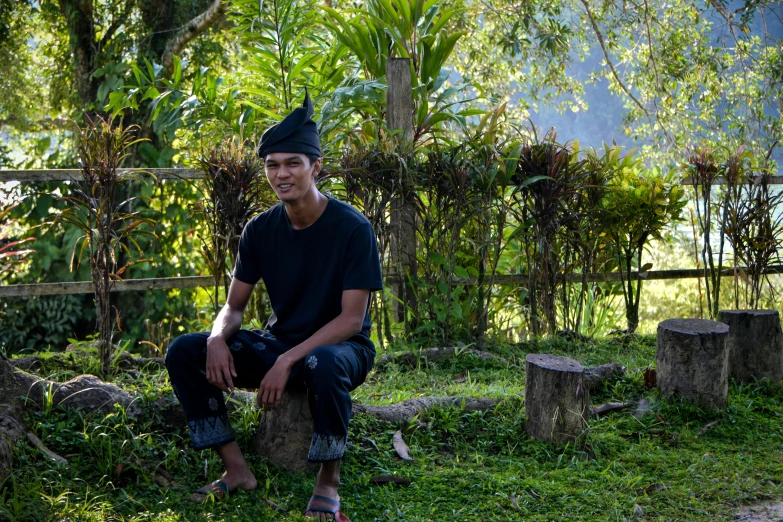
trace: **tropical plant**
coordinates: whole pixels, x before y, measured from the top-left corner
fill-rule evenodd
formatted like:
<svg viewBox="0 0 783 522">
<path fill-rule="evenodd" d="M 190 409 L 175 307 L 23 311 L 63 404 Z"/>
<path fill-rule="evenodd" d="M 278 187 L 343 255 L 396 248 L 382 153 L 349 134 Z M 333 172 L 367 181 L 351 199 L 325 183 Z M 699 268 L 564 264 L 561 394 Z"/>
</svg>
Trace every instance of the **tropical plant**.
<svg viewBox="0 0 783 522">
<path fill-rule="evenodd" d="M 387 270 L 396 271 L 400 269 L 395 264 L 398 255 L 393 250 L 398 247 L 393 240 L 394 232 L 389 220 L 394 202 L 401 194 L 403 179 L 416 179 L 421 168 L 419 159 L 415 155 L 400 153 L 394 140 L 381 140 L 376 142 L 368 143 L 361 141 L 353 142 L 343 150 L 342 156 L 335 170 L 324 180 L 331 183 L 331 190 L 342 196 L 345 200 L 359 208 L 372 224 L 377 236 L 379 252 Z M 394 342 L 393 319 L 394 314 L 410 331 L 411 323 L 415 318 L 416 310 L 405 311 L 404 298 L 397 301 L 390 297 L 384 299 L 375 292 L 373 311 L 380 342 Z"/>
<path fill-rule="evenodd" d="M 120 168 L 131 147 L 140 141 L 133 136 L 139 127 L 133 126 L 124 128 L 121 123 L 115 124 L 112 120 L 98 117 L 80 129 L 78 147 L 81 160 L 80 178 L 72 180 L 67 192 L 61 197 L 70 205 L 57 214 L 51 224 L 70 224 L 81 231 L 82 235 L 74 246 L 71 258 L 71 267 L 78 266 L 85 250 L 88 256 L 92 280 L 95 287 L 96 325 L 99 335 L 99 350 L 102 376 L 107 377 L 111 370 L 113 325 L 110 294 L 115 281 L 120 279 L 130 266 L 148 259 L 132 259 L 134 250 L 139 255 L 144 254 L 134 237 L 153 233 L 143 227 L 154 224 L 153 220 L 132 209 L 133 203 L 142 197 L 136 196 L 118 202 L 116 196 L 120 183 L 130 179 L 140 179 L 140 172 L 121 172 Z M 119 313 L 115 307 L 116 323 L 119 329 Z"/>
<path fill-rule="evenodd" d="M 746 307 L 755 309 L 759 307 L 763 284 L 766 281 L 774 297 L 776 288 L 770 283 L 768 269 L 774 264 L 780 262 L 783 243 L 783 192 L 774 193 L 770 185 L 769 153 L 763 164 L 753 169 L 744 177 L 733 178 L 729 186 L 730 190 L 737 191 L 738 199 L 730 201 L 725 217 L 724 227 L 726 236 L 734 251 L 735 263 L 735 307 L 739 308 L 739 280 L 744 281 L 744 303 Z M 744 265 L 744 269 L 736 265 Z"/>
<path fill-rule="evenodd" d="M 15 266 L 23 263 L 26 256 L 36 251 L 28 248 L 19 249 L 20 246 L 34 240 L 34 237 L 27 237 L 19 239 L 15 239 L 12 235 L 15 227 L 18 221 L 14 219 L 10 219 L 9 215 L 16 205 L 12 205 L 0 210 L 0 283 L 9 279 L 13 273 L 11 269 Z"/>
<path fill-rule="evenodd" d="M 467 32 L 454 30 L 451 24 L 461 11 L 460 7 L 445 7 L 432 0 L 371 0 L 362 8 L 350 10 L 352 18 L 346 18 L 337 9 L 325 8 L 331 19 L 325 22 L 336 40 L 350 51 L 364 77 L 362 81 L 350 76 L 344 86 L 351 89 L 351 96 L 340 93 L 343 102 L 356 100 L 363 109 L 368 109 L 365 103 L 368 89 L 385 89 L 387 59 L 394 57 L 410 59 L 413 102 L 413 123 L 412 136 L 414 143 L 421 145 L 428 144 L 433 137 L 445 138 L 446 124 L 455 123 L 460 130 L 467 127 L 466 118 L 484 112 L 462 106 L 470 97 L 467 85 L 450 86 L 442 90 L 450 76 L 451 71 L 445 67 L 458 42 Z M 383 113 L 379 110 L 382 106 L 370 107 L 362 126 L 365 136 L 378 137 L 382 129 Z M 336 111 L 336 116 L 331 115 L 331 107 L 338 104 L 332 101 L 329 117 L 340 120 L 351 107 L 343 104 L 342 111 Z"/>
<path fill-rule="evenodd" d="M 657 168 L 649 170 L 643 169 L 638 160 L 631 159 L 629 154 L 622 162 L 622 167 L 616 170 L 607 192 L 601 203 L 601 226 L 609 238 L 620 274 L 625 306 L 628 333 L 634 333 L 639 323 L 638 313 L 641 291 L 645 272 L 652 268 L 652 264 L 642 264 L 644 250 L 651 239 L 663 240 L 664 228 L 681 220 L 681 214 L 686 202 L 684 191 L 677 183 L 674 171 L 666 173 Z M 638 274 L 634 275 L 634 268 L 638 269 Z"/>
<path fill-rule="evenodd" d="M 52 295 L 48 296 L 18 297 L 4 298 L 0 307 L 0 330 L 3 334 L 0 344 L 9 353 L 49 349 L 54 350 L 62 350 L 67 346 L 69 339 L 85 333 L 93 327 L 85 317 L 90 311 L 86 296 L 68 295 Z"/>
<path fill-rule="evenodd" d="M 219 286 L 222 281 L 227 295 L 229 280 L 226 268 L 227 262 L 232 263 L 237 257 L 240 234 L 247 223 L 254 215 L 270 207 L 274 201 L 266 184 L 261 164 L 251 147 L 240 145 L 231 140 L 226 140 L 221 147 L 215 148 L 199 159 L 199 165 L 205 176 L 199 181 L 203 197 L 196 205 L 194 212 L 203 218 L 207 226 L 207 237 L 199 236 L 202 243 L 201 253 L 214 280 L 214 295 L 213 302 L 216 313 L 219 306 Z"/>
<path fill-rule="evenodd" d="M 529 317 L 531 329 L 536 336 L 544 330 L 553 335 L 558 330 L 557 305 L 558 288 L 563 284 L 562 274 L 566 272 L 564 251 L 568 242 L 566 233 L 571 221 L 577 217 L 573 211 L 586 176 L 583 161 L 579 158 L 578 143 L 559 145 L 556 140 L 556 134 L 553 128 L 539 139 L 534 128 L 533 135 L 521 147 L 519 153 L 519 164 L 512 181 L 518 188 L 511 194 L 514 202 L 512 210 L 519 224 L 516 233 L 522 235 L 527 263 Z"/>
<path fill-rule="evenodd" d="M 604 144 L 603 153 L 599 154 L 596 150 L 587 150 L 584 159 L 585 177 L 580 180 L 581 186 L 578 191 L 571 210 L 575 218 L 566 222 L 566 239 L 567 243 L 565 264 L 573 275 L 564 281 L 562 291 L 562 309 L 563 323 L 566 329 L 584 334 L 591 335 L 604 326 L 608 319 L 607 310 L 613 298 L 613 289 L 611 284 L 591 282 L 588 278 L 590 274 L 603 272 L 611 260 L 611 256 L 599 216 L 600 204 L 608 189 L 608 184 L 622 163 L 621 148 Z"/>
<path fill-rule="evenodd" d="M 713 207 L 713 192 L 712 187 L 722 170 L 717 156 L 713 150 L 706 148 L 692 151 L 685 166 L 685 172 L 693 186 L 694 191 L 696 216 L 702 240 L 701 258 L 704 271 L 704 280 L 707 299 L 707 307 L 710 318 L 717 318 L 719 305 L 724 242 L 724 230 L 720 230 L 717 267 L 715 265 L 715 258 L 712 247 L 712 225 L 714 212 Z"/>
<path fill-rule="evenodd" d="M 318 25 L 318 6 L 314 0 L 272 0 L 264 3 L 253 0 L 233 0 L 232 20 L 236 23 L 232 31 L 238 35 L 241 47 L 240 57 L 248 73 L 241 81 L 241 89 L 243 93 L 251 96 L 252 102 L 248 101 L 248 105 L 271 118 L 291 112 L 297 103 L 305 86 L 311 87 L 314 95 L 339 85 L 347 65 L 342 59 L 344 51 L 330 44 L 329 34 Z"/>
</svg>

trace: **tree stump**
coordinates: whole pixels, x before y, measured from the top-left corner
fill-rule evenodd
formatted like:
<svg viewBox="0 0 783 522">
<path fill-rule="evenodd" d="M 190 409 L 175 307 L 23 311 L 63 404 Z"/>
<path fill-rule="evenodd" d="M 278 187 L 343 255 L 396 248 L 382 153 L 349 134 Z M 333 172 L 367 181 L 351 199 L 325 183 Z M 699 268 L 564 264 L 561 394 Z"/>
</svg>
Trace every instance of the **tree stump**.
<svg viewBox="0 0 783 522">
<path fill-rule="evenodd" d="M 573 442 L 582 434 L 587 425 L 589 394 L 582 365 L 573 359 L 545 354 L 528 354 L 526 358 L 525 408 L 527 416 L 526 431 L 532 438 L 556 443 Z"/>
<path fill-rule="evenodd" d="M 729 355 L 729 376 L 741 382 L 748 382 L 756 379 L 767 378 L 774 382 L 783 381 L 783 335 L 778 310 L 722 310 L 719 314 L 719 321 L 729 326 L 729 332 L 726 343 Z"/>
<path fill-rule="evenodd" d="M 265 458 L 273 465 L 293 473 L 314 466 L 308 463 L 307 458 L 313 434 L 313 422 L 308 403 L 306 390 L 286 390 L 283 395 L 281 406 L 271 409 L 262 410 L 259 421 L 259 426 L 255 439 L 255 446 L 259 455 Z"/>
<path fill-rule="evenodd" d="M 657 384 L 663 396 L 675 394 L 702 408 L 715 409 L 725 409 L 727 405 L 728 391 L 728 351 L 726 342 L 730 328 L 723 323 L 701 319 L 670 319 L 659 323 L 657 334 Z"/>
</svg>

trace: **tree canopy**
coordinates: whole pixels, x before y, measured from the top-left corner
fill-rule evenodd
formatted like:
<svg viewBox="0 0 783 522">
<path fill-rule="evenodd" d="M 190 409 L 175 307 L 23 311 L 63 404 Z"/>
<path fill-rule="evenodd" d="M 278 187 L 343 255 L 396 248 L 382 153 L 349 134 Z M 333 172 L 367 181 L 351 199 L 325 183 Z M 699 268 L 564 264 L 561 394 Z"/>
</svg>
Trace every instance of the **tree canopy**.
<svg viewBox="0 0 783 522">
<path fill-rule="evenodd" d="M 507 100 L 510 123 L 521 126 L 530 112 L 549 107 L 566 114 L 585 111 L 615 124 L 616 142 L 629 138 L 642 145 L 645 161 L 670 160 L 687 148 L 703 142 L 731 147 L 746 143 L 768 151 L 781 132 L 781 41 L 783 22 L 780 4 L 772 1 L 694 1 L 609 0 L 598 2 L 579 0 L 457 0 L 441 4 L 422 1 L 334 1 L 166 0 L 2 0 L 0 12 L 0 84 L 5 95 L 0 100 L 0 119 L 5 145 L 15 152 L 4 163 L 33 166 L 68 164 L 72 159 L 68 119 L 80 121 L 83 112 L 104 112 L 112 105 L 112 93 L 136 94 L 132 88 L 146 87 L 139 109 L 125 115 L 142 126 L 158 150 L 171 145 L 150 117 L 165 118 L 172 113 L 150 107 L 158 94 L 171 90 L 201 98 L 198 124 L 223 119 L 237 130 L 252 116 L 252 127 L 267 125 L 306 86 L 323 96 L 321 106 L 332 124 L 348 134 L 367 122 L 383 114 L 371 109 L 383 106 L 384 57 L 427 54 L 437 71 L 417 70 L 419 76 L 433 74 L 425 88 L 430 107 L 491 109 Z M 610 93 L 624 101 L 623 113 L 603 116 L 602 97 L 586 96 L 586 91 L 603 77 Z M 169 163 L 175 154 L 149 155 L 133 158 L 138 164 Z M 560 134 L 581 140 L 579 123 L 574 122 Z M 146 86 L 134 74 L 133 66 L 151 73 Z M 213 92 L 193 90 L 200 74 Z M 448 92 L 450 99 L 439 99 L 449 89 L 464 83 L 470 91 Z M 474 125 L 479 121 L 465 112 L 461 124 Z M 205 107 L 204 97 L 215 96 L 211 107 Z M 339 111 L 347 107 L 360 118 Z M 403 4 L 415 7 L 406 16 Z M 454 124 L 447 117 L 436 125 Z M 169 90 L 161 80 L 174 82 Z"/>
</svg>

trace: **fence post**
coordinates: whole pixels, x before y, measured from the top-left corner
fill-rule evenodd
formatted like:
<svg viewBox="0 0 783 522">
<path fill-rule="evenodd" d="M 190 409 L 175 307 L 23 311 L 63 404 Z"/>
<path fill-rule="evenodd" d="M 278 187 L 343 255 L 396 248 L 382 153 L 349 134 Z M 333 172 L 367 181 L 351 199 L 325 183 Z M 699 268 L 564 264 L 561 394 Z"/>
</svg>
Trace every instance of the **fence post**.
<svg viewBox="0 0 783 522">
<path fill-rule="evenodd" d="M 392 234 L 392 245 L 391 252 L 393 265 L 400 280 L 394 287 L 393 292 L 405 306 L 401 306 L 396 300 L 394 306 L 396 320 L 406 324 L 406 330 L 410 330 L 406 317 L 406 307 L 416 311 L 415 293 L 408 283 L 408 275 L 415 279 L 417 272 L 416 247 L 416 211 L 414 201 L 414 187 L 405 170 L 400 170 L 400 185 L 398 195 L 392 200 L 390 222 Z M 391 131 L 402 131 L 395 135 L 398 151 L 403 155 L 411 153 L 413 134 L 413 104 L 410 60 L 406 58 L 388 58 L 386 65 L 386 76 L 388 85 L 387 96 L 387 123 Z"/>
</svg>

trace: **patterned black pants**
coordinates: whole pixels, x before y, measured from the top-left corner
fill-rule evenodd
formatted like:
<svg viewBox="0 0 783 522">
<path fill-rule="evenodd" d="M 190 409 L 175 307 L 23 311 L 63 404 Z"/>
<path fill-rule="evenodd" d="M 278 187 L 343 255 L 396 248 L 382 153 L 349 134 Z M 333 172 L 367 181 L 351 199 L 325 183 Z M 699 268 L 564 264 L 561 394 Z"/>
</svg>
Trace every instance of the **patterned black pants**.
<svg viewBox="0 0 783 522">
<path fill-rule="evenodd" d="M 293 368 L 288 383 L 289 387 L 307 386 L 310 411 L 314 420 L 314 432 L 308 456 L 309 462 L 325 462 L 341 459 L 344 455 L 352 406 L 350 392 L 361 384 L 372 367 L 375 353 L 370 341 L 356 342 L 352 340 L 335 345 L 318 347 Z M 185 411 L 192 443 L 196 449 L 214 448 L 235 440 L 234 432 L 228 421 L 223 393 L 220 389 L 207 381 L 205 367 L 209 331 L 182 335 L 174 340 L 168 348 L 165 361 L 173 388 Z M 241 330 L 227 342 L 233 358 L 237 377 L 233 378 L 234 387 L 257 388 L 266 373 L 274 364 L 277 358 L 291 347 L 263 330 Z"/>
</svg>

